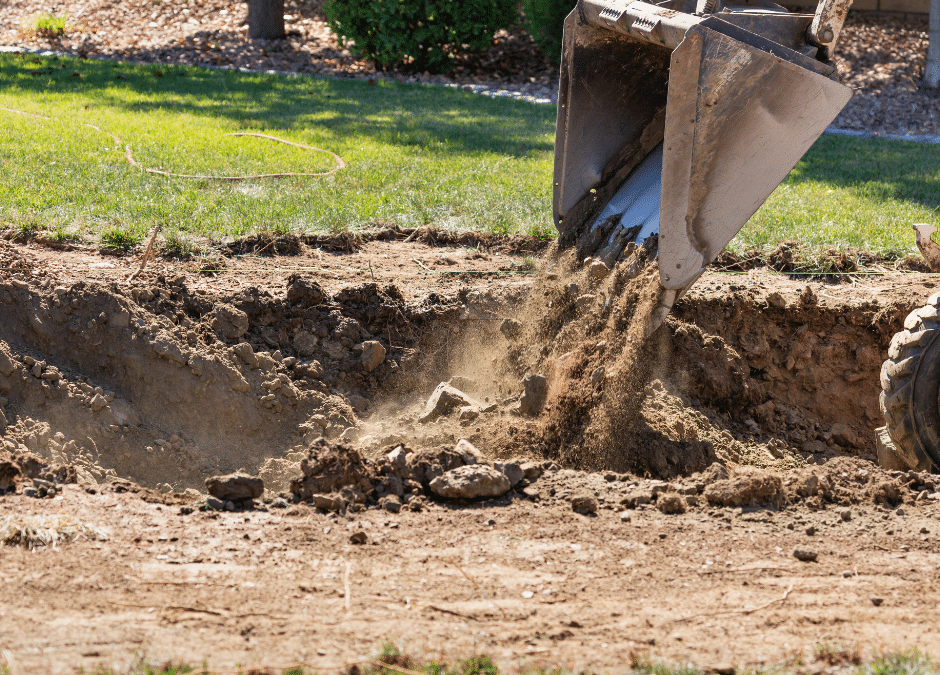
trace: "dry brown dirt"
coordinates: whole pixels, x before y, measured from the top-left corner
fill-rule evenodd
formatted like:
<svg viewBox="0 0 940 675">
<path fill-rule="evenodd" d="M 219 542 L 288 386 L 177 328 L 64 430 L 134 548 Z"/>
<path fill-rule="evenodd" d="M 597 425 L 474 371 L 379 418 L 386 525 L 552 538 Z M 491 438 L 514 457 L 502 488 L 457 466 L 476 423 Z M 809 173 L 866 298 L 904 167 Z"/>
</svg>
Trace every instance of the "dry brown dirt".
<svg viewBox="0 0 940 675">
<path fill-rule="evenodd" d="M 929 474 L 885 473 L 872 463 L 880 362 L 904 317 L 935 291 L 931 275 L 893 274 L 826 283 L 763 272 L 707 273 L 651 339 L 646 386 L 623 385 L 629 321 L 613 310 L 645 281 L 624 263 L 604 277 L 591 275 L 546 252 L 530 270 L 534 241 L 389 231 L 360 239 L 255 239 L 233 243 L 207 274 L 197 262 L 159 258 L 127 284 L 140 259 L 78 246 L 58 250 L 38 242 L 0 242 L 0 483 L 0 524 L 4 537 L 31 524 L 79 534 L 52 547 L 0 546 L 0 641 L 13 671 L 71 672 L 103 666 L 125 670 L 137 655 L 220 667 L 305 664 L 336 671 L 392 640 L 415 657 L 490 653 L 508 670 L 546 666 L 621 672 L 637 654 L 716 669 L 791 661 L 823 642 L 870 650 L 937 647 L 940 490 Z M 427 486 L 442 469 L 476 461 L 454 449 L 464 437 L 489 460 L 520 459 L 527 476 L 501 498 L 472 502 L 443 500 Z M 263 476 L 267 491 L 252 509 L 205 511 L 204 478 L 239 469 Z M 301 477 L 334 456 L 344 472 L 331 506 L 299 499 Z M 427 399 L 442 381 L 459 388 L 477 404 L 422 422 Z M 618 438 L 596 432 L 625 395 L 635 397 L 637 412 Z M 547 378 L 545 407 L 520 410 L 524 375 Z M 406 505 L 396 514 L 378 505 L 398 481 Z M 380 363 L 366 362 L 377 341 L 386 352 Z M 407 465 L 384 459 L 398 445 Z M 573 388 L 583 404 L 561 400 Z"/>
</svg>

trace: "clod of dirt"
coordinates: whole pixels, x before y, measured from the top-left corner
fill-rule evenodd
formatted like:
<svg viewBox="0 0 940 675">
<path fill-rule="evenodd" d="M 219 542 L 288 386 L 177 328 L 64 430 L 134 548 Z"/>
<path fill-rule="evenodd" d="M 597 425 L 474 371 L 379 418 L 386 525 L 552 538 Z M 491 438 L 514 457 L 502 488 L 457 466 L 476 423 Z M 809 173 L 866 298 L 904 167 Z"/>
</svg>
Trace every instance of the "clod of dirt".
<svg viewBox="0 0 940 675">
<path fill-rule="evenodd" d="M 265 490 L 262 479 L 237 472 L 232 474 L 212 477 L 206 479 L 205 484 L 209 494 L 221 500 L 227 501 L 238 502 L 260 498 Z"/>
<path fill-rule="evenodd" d="M 455 468 L 433 479 L 429 484 L 430 490 L 439 496 L 449 499 L 468 499 L 491 498 L 499 497 L 508 492 L 511 486 L 509 478 L 503 473 L 491 467 L 484 465 L 476 464 Z"/>
<path fill-rule="evenodd" d="M 570 501 L 572 510 L 577 513 L 584 515 L 591 515 L 596 513 L 598 509 L 598 501 L 593 495 L 585 494 L 573 495 Z"/>
<path fill-rule="evenodd" d="M 793 552 L 793 556 L 800 561 L 809 562 L 815 562 L 818 557 L 818 553 L 811 549 L 796 548 Z"/>
<path fill-rule="evenodd" d="M 770 472 L 752 467 L 740 467 L 727 479 L 717 481 L 706 486 L 704 492 L 704 496 L 709 503 L 717 506 L 736 507 L 751 506 L 759 504 L 778 504 L 782 498 L 782 482 L 780 476 Z"/>
<path fill-rule="evenodd" d="M 656 506 L 662 513 L 671 515 L 685 513 L 687 508 L 686 500 L 680 495 L 676 493 L 666 493 L 658 495 Z"/>
<path fill-rule="evenodd" d="M 898 485 L 892 481 L 885 480 L 878 483 L 872 487 L 872 498 L 876 504 L 888 504 L 893 506 L 901 503 L 903 498 Z"/>
<path fill-rule="evenodd" d="M 361 486 L 367 490 L 372 488 L 370 479 L 376 474 L 371 462 L 363 457 L 357 449 L 342 443 L 332 445 L 322 437 L 312 442 L 307 451 L 307 456 L 301 460 L 300 466 L 303 476 L 291 481 L 290 490 L 302 500 L 310 499 L 314 494 L 328 494 L 348 486 Z"/>
<path fill-rule="evenodd" d="M 540 413 L 545 403 L 548 393 L 548 381 L 546 377 L 540 374 L 530 374 L 523 378 L 522 382 L 524 390 L 519 402 L 519 409 L 522 414 L 534 416 Z"/>
</svg>

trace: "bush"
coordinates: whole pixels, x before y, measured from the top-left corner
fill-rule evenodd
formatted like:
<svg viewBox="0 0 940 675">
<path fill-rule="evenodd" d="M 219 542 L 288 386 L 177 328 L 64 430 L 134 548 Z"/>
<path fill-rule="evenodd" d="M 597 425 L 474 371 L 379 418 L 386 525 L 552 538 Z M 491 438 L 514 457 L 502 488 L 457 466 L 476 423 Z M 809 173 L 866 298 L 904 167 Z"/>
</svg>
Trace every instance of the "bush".
<svg viewBox="0 0 940 675">
<path fill-rule="evenodd" d="M 415 71 L 445 72 L 451 69 L 454 53 L 463 49 L 477 50 L 488 46 L 495 32 L 502 28 L 508 28 L 518 20 L 518 0 L 328 0 L 324 9 L 330 28 L 342 44 L 358 55 L 373 59 L 379 69 L 402 66 Z"/>
<path fill-rule="evenodd" d="M 523 0 L 523 11 L 527 20 L 527 28 L 530 35 L 545 55 L 556 63 L 560 63 L 562 47 L 563 27 L 565 19 L 575 5 L 575 0 Z"/>
</svg>

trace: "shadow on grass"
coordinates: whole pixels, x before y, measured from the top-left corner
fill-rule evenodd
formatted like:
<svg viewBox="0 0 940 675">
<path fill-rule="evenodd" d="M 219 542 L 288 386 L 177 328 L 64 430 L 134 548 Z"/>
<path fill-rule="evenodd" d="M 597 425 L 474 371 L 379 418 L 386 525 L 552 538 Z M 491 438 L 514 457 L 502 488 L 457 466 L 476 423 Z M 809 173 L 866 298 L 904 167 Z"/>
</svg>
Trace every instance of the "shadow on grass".
<svg viewBox="0 0 940 675">
<path fill-rule="evenodd" d="M 0 59 L 0 89 L 10 94 L 19 91 L 35 94 L 59 93 L 86 96 L 93 105 L 103 103 L 120 110 L 143 112 L 165 110 L 229 121 L 238 127 L 292 130 L 315 126 L 340 135 L 363 135 L 390 145 L 435 148 L 445 151 L 493 151 L 518 158 L 551 151 L 555 117 L 554 107 L 522 101 L 484 97 L 454 89 L 381 81 L 373 85 L 362 81 L 283 76 L 191 67 L 131 64 L 122 62 L 34 56 L 30 54 L 1 54 Z"/>
</svg>

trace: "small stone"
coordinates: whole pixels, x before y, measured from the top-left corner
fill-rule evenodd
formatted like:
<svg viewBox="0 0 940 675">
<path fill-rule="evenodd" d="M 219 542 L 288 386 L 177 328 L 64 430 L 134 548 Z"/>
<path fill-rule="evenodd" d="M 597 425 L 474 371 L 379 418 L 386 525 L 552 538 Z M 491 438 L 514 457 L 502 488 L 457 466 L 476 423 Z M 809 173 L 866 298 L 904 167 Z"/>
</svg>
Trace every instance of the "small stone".
<svg viewBox="0 0 940 675">
<path fill-rule="evenodd" d="M 480 407 L 478 403 L 467 395 L 446 383 L 442 381 L 432 394 L 427 403 L 423 412 L 418 418 L 418 423 L 426 423 L 434 421 L 441 416 L 449 413 L 456 408 L 460 408 L 468 406 Z"/>
<path fill-rule="evenodd" d="M 358 545 L 362 545 L 367 543 L 368 539 L 367 534 L 363 531 L 357 531 L 350 536 L 349 540 L 351 544 Z"/>
<path fill-rule="evenodd" d="M 584 310 L 591 307 L 595 302 L 598 297 L 594 294 L 585 294 L 576 298 L 575 303 L 576 307 L 580 310 Z"/>
<path fill-rule="evenodd" d="M 206 511 L 210 510 L 215 511 L 220 511 L 224 510 L 225 506 L 225 502 L 221 500 L 214 497 L 208 497 L 205 501 L 203 505 L 200 510 Z"/>
<path fill-rule="evenodd" d="M 595 514 L 598 508 L 598 504 L 597 500 L 594 496 L 586 494 L 572 496 L 570 500 L 572 510 L 583 515 L 588 515 Z"/>
<path fill-rule="evenodd" d="M 262 479 L 237 472 L 232 474 L 219 476 L 213 476 L 205 480 L 206 488 L 211 495 L 219 499 L 231 501 L 260 498 L 263 493 L 264 487 Z"/>
<path fill-rule="evenodd" d="M 832 439 L 842 447 L 861 447 L 863 443 L 855 432 L 847 425 L 843 423 L 838 423 L 831 426 L 830 432 Z"/>
<path fill-rule="evenodd" d="M 92 411 L 98 411 L 102 409 L 107 406 L 107 401 L 104 396 L 100 394 L 96 394 L 91 400 L 89 405 Z"/>
<path fill-rule="evenodd" d="M 466 465 L 481 464 L 486 463 L 486 459 L 482 452 L 466 439 L 460 438 L 454 448 L 454 452 L 458 454 Z"/>
<path fill-rule="evenodd" d="M 662 540 L 666 539 L 668 535 L 664 532 L 660 532 L 659 534 L 658 532 L 658 537 L 661 541 Z"/>
<path fill-rule="evenodd" d="M 312 494 L 310 499 L 315 508 L 321 509 L 329 512 L 342 510 L 344 505 L 344 501 L 338 497 L 333 495 L 317 494 Z"/>
<path fill-rule="evenodd" d="M 519 409 L 522 414 L 535 416 L 541 411 L 546 401 L 548 390 L 548 380 L 542 374 L 530 374 L 523 378 L 522 382 L 524 389 L 523 394 L 519 402 Z"/>
<path fill-rule="evenodd" d="M 816 526 L 810 526 L 805 529 L 805 534 L 809 536 L 813 536 L 815 535 L 817 531 L 815 527 Z"/>
<path fill-rule="evenodd" d="M 521 465 L 525 479 L 532 481 L 537 480 L 542 474 L 542 468 L 539 464 L 532 462 L 526 462 Z"/>
<path fill-rule="evenodd" d="M 841 520 L 846 522 L 850 521 L 852 517 L 851 510 L 849 509 L 843 509 L 840 513 Z"/>
<path fill-rule="evenodd" d="M 514 461 L 510 461 L 508 462 L 498 462 L 494 463 L 494 468 L 503 473 L 509 478 L 511 486 L 515 487 L 525 476 L 520 464 Z"/>
<path fill-rule="evenodd" d="M 796 548 L 793 552 L 794 557 L 801 561 L 808 562 L 812 562 L 817 560 L 818 555 L 816 551 L 810 549 L 806 549 Z"/>
<path fill-rule="evenodd" d="M 7 353 L 0 349 L 0 375 L 7 376 L 11 375 L 14 369 L 14 363 Z"/>
<path fill-rule="evenodd" d="M 632 518 L 631 514 L 627 511 L 623 511 L 625 512 L 621 512 L 619 517 L 621 521 L 621 522 L 626 523 L 632 522 Z"/>
<path fill-rule="evenodd" d="M 773 292 L 767 296 L 767 300 L 768 304 L 774 307 L 783 309 L 786 305 L 786 301 L 780 292 Z"/>
<path fill-rule="evenodd" d="M 843 577 L 845 578 L 849 578 L 853 575 L 852 571 L 848 570 L 844 570 L 842 574 Z"/>
<path fill-rule="evenodd" d="M 379 499 L 379 506 L 385 510 L 392 513 L 400 513 L 402 506 L 402 502 L 401 498 L 395 495 L 388 495 Z"/>
<path fill-rule="evenodd" d="M 407 453 L 404 447 L 399 445 L 389 453 L 387 456 L 392 465 L 400 469 L 404 469 L 407 464 Z"/>
<path fill-rule="evenodd" d="M 883 598 L 875 596 L 872 596 L 870 599 L 873 605 L 877 607 L 881 606 L 883 603 Z"/>
<path fill-rule="evenodd" d="M 259 361 L 253 350 L 252 346 L 246 342 L 242 342 L 232 347 L 232 350 L 238 358 L 251 368 L 259 368 Z"/>
<path fill-rule="evenodd" d="M 449 499 L 471 499 L 500 497 L 510 489 L 510 482 L 506 475 L 489 466 L 477 464 L 457 467 L 431 480 L 429 487 L 436 495 Z"/>
<path fill-rule="evenodd" d="M 895 514 L 898 516 L 902 516 L 906 515 L 906 511 L 902 508 L 900 508 L 900 507 L 896 509 Z"/>
<path fill-rule="evenodd" d="M 524 599 L 530 599 L 534 596 L 534 592 L 530 591 L 525 591 L 521 594 Z"/>
<path fill-rule="evenodd" d="M 362 342 L 362 355 L 359 361 L 366 372 L 371 372 L 383 363 L 387 353 L 385 347 L 378 341 L 371 340 Z"/>
<path fill-rule="evenodd" d="M 486 527 L 492 527 L 496 525 L 496 521 L 491 518 L 484 520 L 483 525 Z"/>
</svg>

